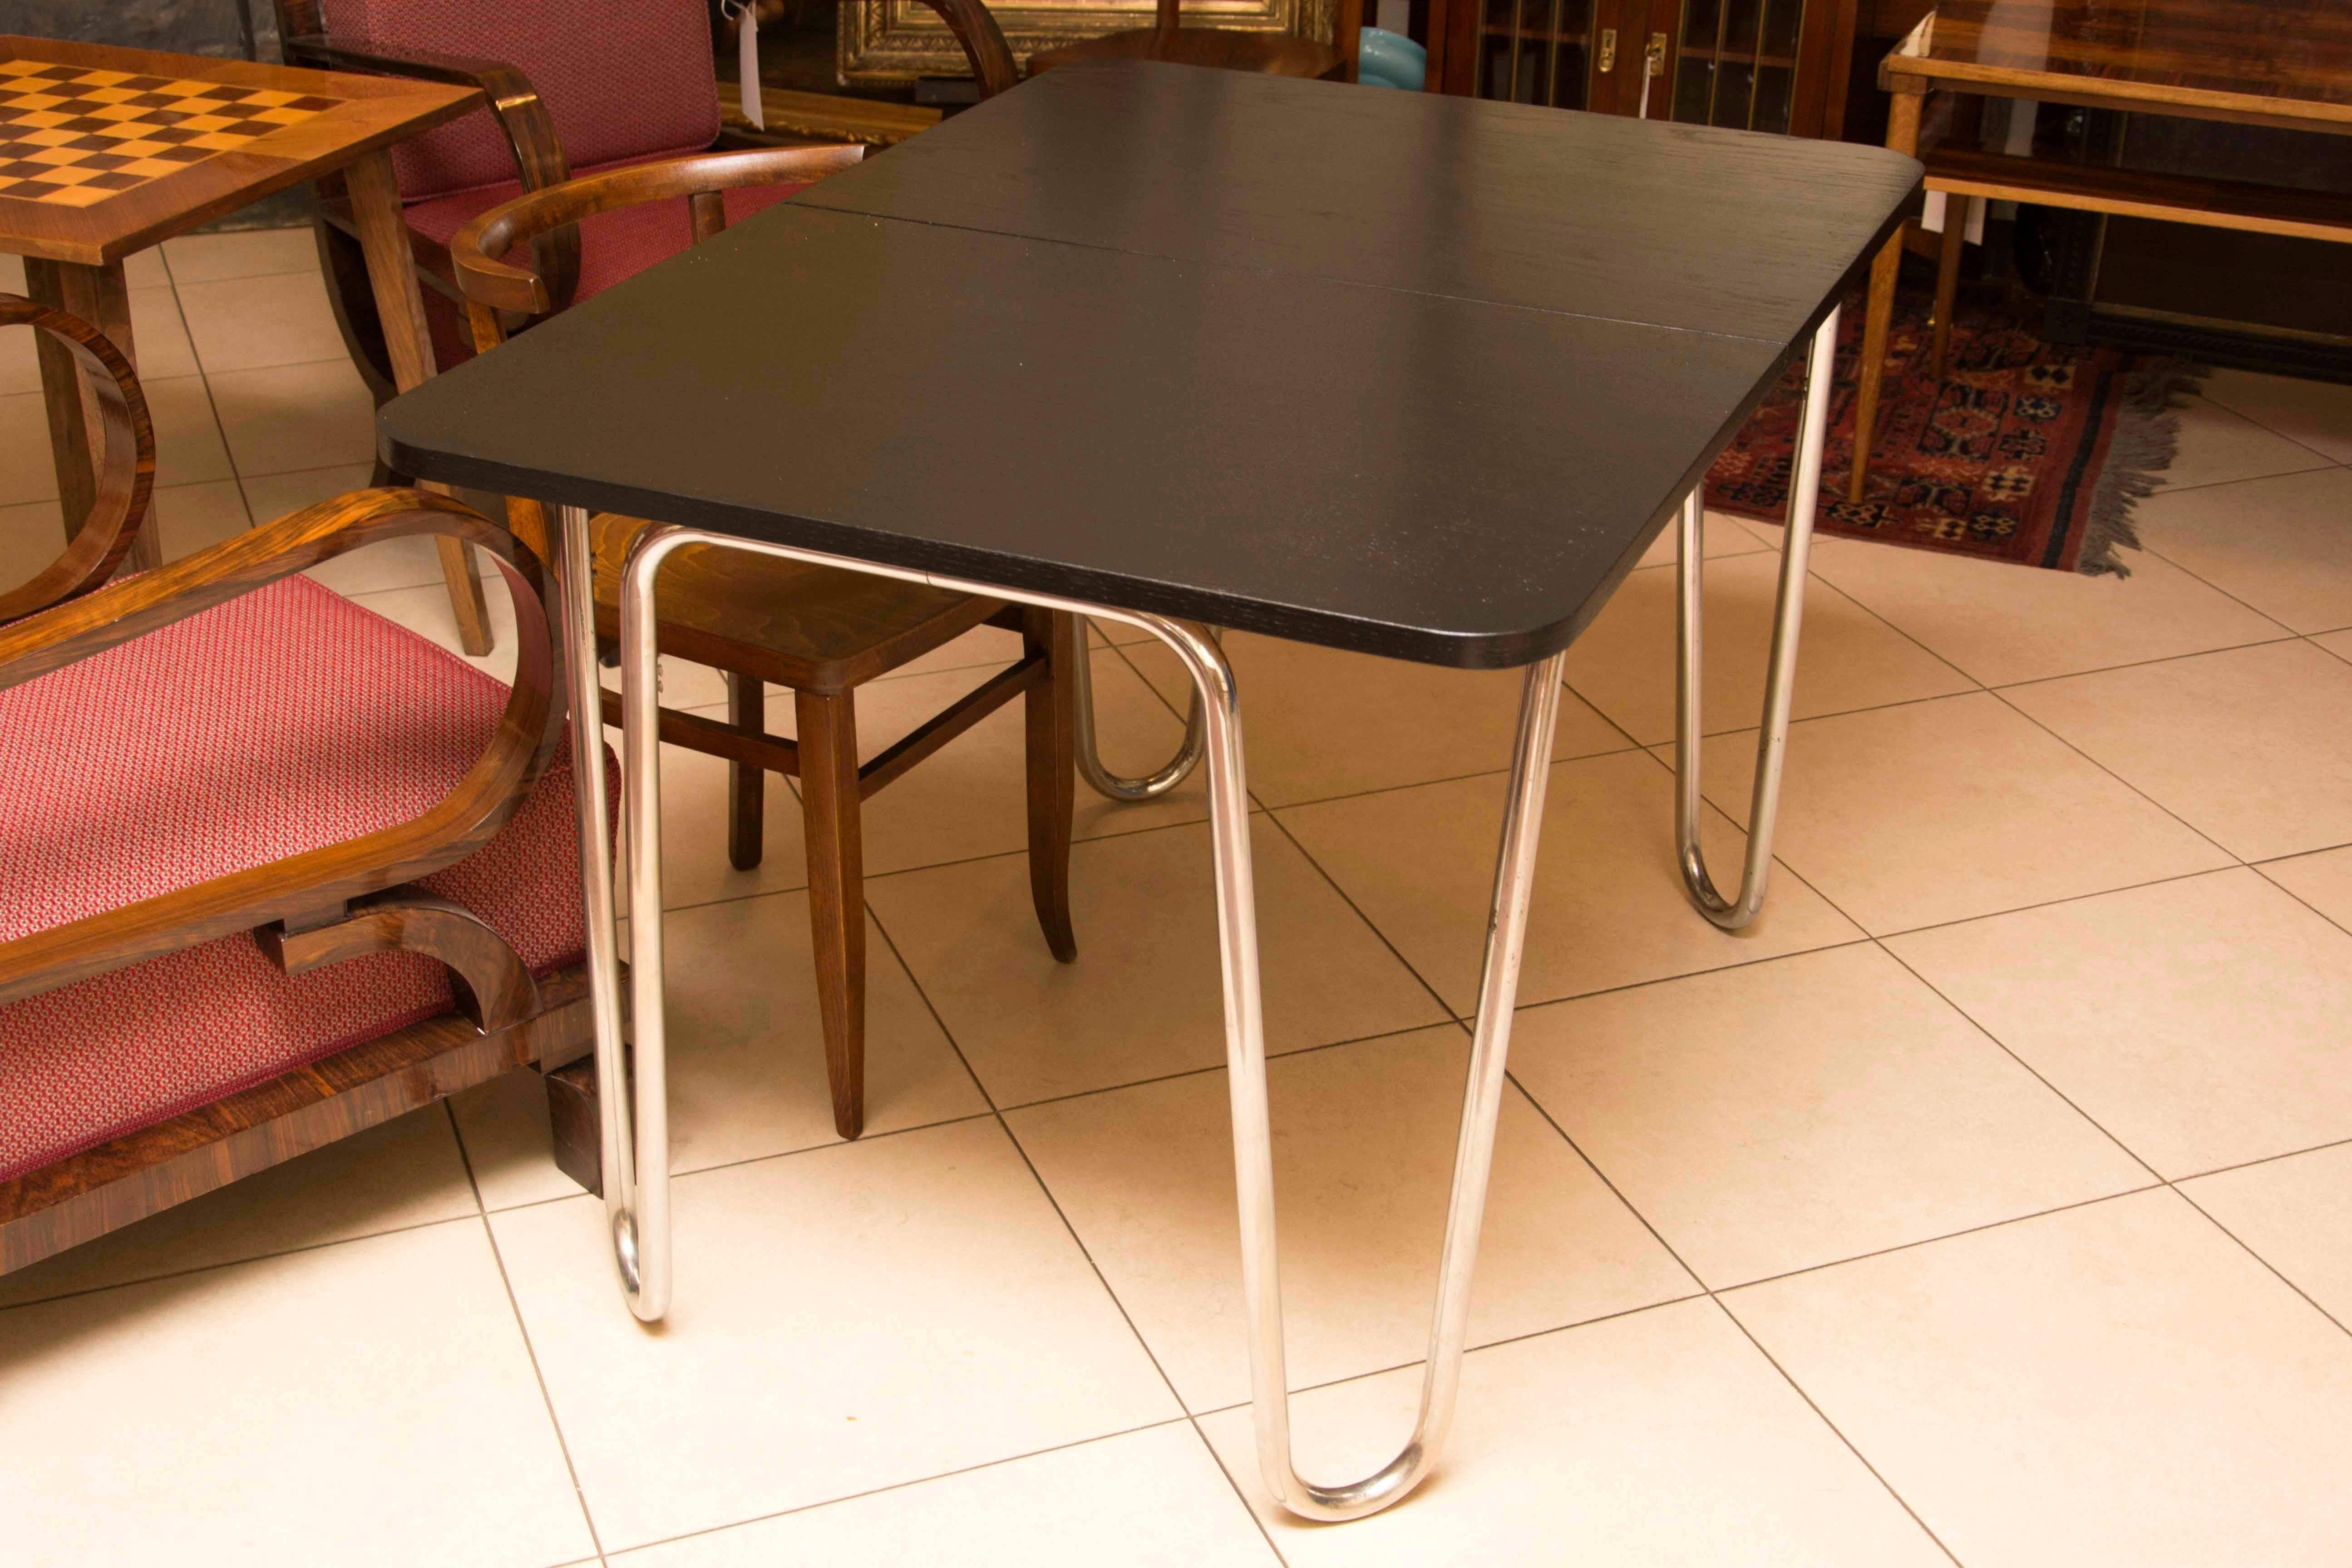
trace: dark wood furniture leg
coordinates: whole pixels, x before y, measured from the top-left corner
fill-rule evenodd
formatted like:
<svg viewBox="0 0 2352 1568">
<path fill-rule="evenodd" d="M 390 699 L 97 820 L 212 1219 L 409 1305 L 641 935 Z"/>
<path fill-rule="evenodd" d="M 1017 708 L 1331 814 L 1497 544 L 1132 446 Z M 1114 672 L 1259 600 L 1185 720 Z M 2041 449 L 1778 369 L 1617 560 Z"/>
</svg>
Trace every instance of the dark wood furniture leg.
<svg viewBox="0 0 2352 1568">
<path fill-rule="evenodd" d="M 360 236 L 381 328 L 398 391 L 406 392 L 432 375 L 433 353 L 413 258 L 388 153 L 379 150 L 361 158 L 343 170 L 345 185 Z M 460 542 L 442 536 L 436 541 L 464 652 L 478 657 L 489 653 L 493 641 L 480 579 L 471 554 Z"/>
<path fill-rule="evenodd" d="M 1057 962 L 1071 963 L 1077 956 L 1069 905 L 1069 873 L 1076 759 L 1076 683 L 1070 674 L 1072 659 L 1087 657 L 1076 616 L 1031 607 L 1024 610 L 1024 649 L 1030 657 L 1047 656 L 1049 678 L 1030 687 L 1024 694 L 1028 844 L 1033 901 L 1049 949 Z"/>
<path fill-rule="evenodd" d="M 1906 225 L 1900 224 L 1873 264 L 1858 381 L 1849 500 L 1862 500 L 1885 368 L 1885 357 Z M 1892 97 L 1886 146 L 1906 155 L 1915 155 L 1924 92 L 1902 89 L 1899 83 Z"/>
<path fill-rule="evenodd" d="M 1971 198 L 1956 193 L 1947 194 L 1934 310 L 1932 349 L 1933 374 L 1940 380 L 1946 372 L 1958 276 Z"/>
<path fill-rule="evenodd" d="M 66 539 L 70 540 L 80 531 L 97 500 L 98 454 L 92 451 L 89 433 L 96 424 L 75 358 L 65 344 L 42 332 L 37 335 L 38 362 Z M 27 258 L 24 262 L 28 295 L 40 303 L 72 313 L 97 326 L 136 368 L 136 357 L 124 269 L 121 262 L 87 266 Z M 157 530 L 152 522 L 139 532 L 121 570 L 149 571 L 162 563 Z"/>
<path fill-rule="evenodd" d="M 749 870 L 759 867 L 763 856 L 764 769 L 755 762 L 730 760 L 729 852 L 730 864 L 737 869 Z M 754 737 L 764 736 L 764 684 L 759 677 L 734 670 L 723 671 L 729 692 L 730 723 Z"/>
<path fill-rule="evenodd" d="M 859 775 L 853 693 L 800 690 L 795 697 L 813 935 L 818 994 L 837 1132 L 852 1140 L 861 1133 L 866 968 Z"/>
</svg>

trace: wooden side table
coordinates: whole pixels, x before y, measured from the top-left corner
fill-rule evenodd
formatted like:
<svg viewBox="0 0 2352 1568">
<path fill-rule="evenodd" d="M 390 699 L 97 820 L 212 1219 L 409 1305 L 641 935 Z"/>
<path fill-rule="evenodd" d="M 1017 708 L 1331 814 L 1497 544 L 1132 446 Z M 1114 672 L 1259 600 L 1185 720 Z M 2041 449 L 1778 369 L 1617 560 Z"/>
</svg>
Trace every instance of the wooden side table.
<svg viewBox="0 0 2352 1568">
<path fill-rule="evenodd" d="M 1931 90 L 2352 135 L 2352 12 L 2333 0 L 1944 0 L 1881 65 L 1880 87 L 1893 95 L 1886 145 L 1924 159 L 1927 189 L 1948 193 L 1936 317 L 1936 359 L 1940 365 L 1948 336 L 1968 203 L 1994 199 L 2352 243 L 2352 205 L 2323 193 L 2072 163 L 1937 145 Z M 1873 267 L 1860 374 L 1850 500 L 1863 500 L 1902 244 L 1898 233 Z"/>
<path fill-rule="evenodd" d="M 25 257 L 28 290 L 37 300 L 90 320 L 136 363 L 122 258 L 282 188 L 340 172 L 361 226 L 370 278 L 402 390 L 426 380 L 434 363 L 387 149 L 394 142 L 465 113 L 479 98 L 470 88 L 0 35 L 0 248 Z M 39 362 L 67 535 L 79 529 L 95 499 L 90 411 L 69 353 L 44 337 Z M 472 556 L 454 540 L 441 540 L 441 559 L 467 651 L 488 652 L 491 633 Z M 137 569 L 158 565 L 154 531 L 144 530 L 129 564 Z"/>
</svg>

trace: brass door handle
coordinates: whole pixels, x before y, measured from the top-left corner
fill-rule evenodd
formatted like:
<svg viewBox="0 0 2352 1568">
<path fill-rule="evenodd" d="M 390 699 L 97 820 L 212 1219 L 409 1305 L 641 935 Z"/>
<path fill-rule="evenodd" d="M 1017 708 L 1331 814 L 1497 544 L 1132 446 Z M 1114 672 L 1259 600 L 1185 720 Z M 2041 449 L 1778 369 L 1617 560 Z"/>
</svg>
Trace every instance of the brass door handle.
<svg viewBox="0 0 2352 1568">
<path fill-rule="evenodd" d="M 1608 74 L 1613 70 L 1617 55 L 1617 28 L 1608 27 L 1601 30 L 1596 74 Z"/>
</svg>

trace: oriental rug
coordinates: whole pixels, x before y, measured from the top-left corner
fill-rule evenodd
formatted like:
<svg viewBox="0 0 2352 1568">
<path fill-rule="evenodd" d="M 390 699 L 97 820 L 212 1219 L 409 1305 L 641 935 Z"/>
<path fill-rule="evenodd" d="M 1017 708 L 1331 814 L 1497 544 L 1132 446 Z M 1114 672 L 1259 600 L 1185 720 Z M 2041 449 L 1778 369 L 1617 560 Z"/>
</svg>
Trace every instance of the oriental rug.
<svg viewBox="0 0 2352 1568">
<path fill-rule="evenodd" d="M 1965 292 L 1957 310 L 1947 374 L 1931 374 L 1931 296 L 1926 289 L 1898 290 L 1864 500 L 1847 500 L 1864 300 L 1859 291 L 1848 299 L 1842 324 L 1817 531 L 1996 561 L 2094 574 L 2127 573 L 2116 547 L 2138 547 L 2130 515 L 2176 455 L 2179 405 L 2204 373 L 2179 361 L 2137 356 L 2097 345 L 2070 347 L 2045 342 L 2033 325 L 2033 306 Z M 1708 473 L 1706 505 L 1744 518 L 1784 521 L 1805 371 L 1801 359 Z"/>
</svg>

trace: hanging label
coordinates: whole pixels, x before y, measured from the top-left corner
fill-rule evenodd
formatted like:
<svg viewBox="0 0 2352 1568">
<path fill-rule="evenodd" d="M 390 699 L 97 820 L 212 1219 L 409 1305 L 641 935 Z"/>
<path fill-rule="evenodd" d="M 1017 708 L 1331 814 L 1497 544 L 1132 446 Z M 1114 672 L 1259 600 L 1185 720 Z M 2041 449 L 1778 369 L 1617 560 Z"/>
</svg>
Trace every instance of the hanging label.
<svg viewBox="0 0 2352 1568">
<path fill-rule="evenodd" d="M 764 130 L 764 119 L 761 97 L 758 48 L 758 0 L 736 0 L 735 14 L 739 19 L 739 89 L 741 110 L 754 127 Z"/>
</svg>

